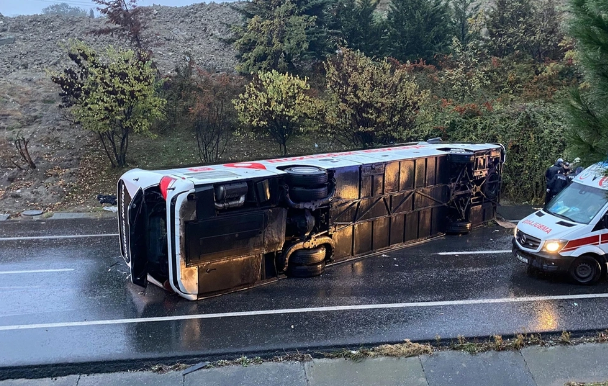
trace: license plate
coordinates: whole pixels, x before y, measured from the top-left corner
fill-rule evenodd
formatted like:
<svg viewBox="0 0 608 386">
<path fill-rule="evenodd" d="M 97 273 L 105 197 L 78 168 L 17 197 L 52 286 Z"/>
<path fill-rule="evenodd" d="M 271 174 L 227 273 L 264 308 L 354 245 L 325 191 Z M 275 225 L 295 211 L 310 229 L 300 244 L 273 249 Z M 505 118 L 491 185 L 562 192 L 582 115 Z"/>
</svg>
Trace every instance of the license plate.
<svg viewBox="0 0 608 386">
<path fill-rule="evenodd" d="M 524 263 L 528 264 L 529 261 L 528 258 L 525 257 L 520 255 L 521 254 L 516 254 L 517 259 Z"/>
</svg>

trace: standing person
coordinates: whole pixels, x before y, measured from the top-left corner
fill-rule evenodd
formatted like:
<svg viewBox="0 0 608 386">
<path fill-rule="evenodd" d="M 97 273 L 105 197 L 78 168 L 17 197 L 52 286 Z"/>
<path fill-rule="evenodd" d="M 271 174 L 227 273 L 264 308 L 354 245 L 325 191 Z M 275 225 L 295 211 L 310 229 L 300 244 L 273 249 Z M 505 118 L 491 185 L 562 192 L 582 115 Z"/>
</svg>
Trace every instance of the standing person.
<svg viewBox="0 0 608 386">
<path fill-rule="evenodd" d="M 561 172 L 562 174 L 564 173 L 563 164 L 563 158 L 558 158 L 555 163 L 555 164 L 548 168 L 545 174 L 546 189 L 545 204 L 546 206 L 553 196 L 551 193 L 551 185 L 555 176 Z"/>
</svg>

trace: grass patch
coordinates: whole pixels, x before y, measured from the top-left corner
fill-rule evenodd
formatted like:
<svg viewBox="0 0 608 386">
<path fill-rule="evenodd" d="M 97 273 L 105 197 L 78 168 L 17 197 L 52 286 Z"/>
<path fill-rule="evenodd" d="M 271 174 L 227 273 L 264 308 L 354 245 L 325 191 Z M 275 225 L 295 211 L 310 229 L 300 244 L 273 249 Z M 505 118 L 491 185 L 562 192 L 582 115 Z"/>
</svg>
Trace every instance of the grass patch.
<svg viewBox="0 0 608 386">
<path fill-rule="evenodd" d="M 402 343 L 381 345 L 370 349 L 366 348 L 361 348 L 358 350 L 351 350 L 343 349 L 338 351 L 327 353 L 323 353 L 324 357 L 329 358 L 340 358 L 358 361 L 368 358 L 381 356 L 396 357 L 411 357 L 421 355 L 431 355 L 433 350 L 431 344 L 423 344 L 411 342 L 410 340 L 406 340 Z"/>
<path fill-rule="evenodd" d="M 405 340 L 404 343 L 394 344 L 388 344 L 379 346 L 373 349 L 373 352 L 378 355 L 384 356 L 399 357 L 409 357 L 421 355 L 430 355 L 432 352 L 432 348 L 430 344 L 426 344 L 414 343 L 409 340 Z"/>
</svg>

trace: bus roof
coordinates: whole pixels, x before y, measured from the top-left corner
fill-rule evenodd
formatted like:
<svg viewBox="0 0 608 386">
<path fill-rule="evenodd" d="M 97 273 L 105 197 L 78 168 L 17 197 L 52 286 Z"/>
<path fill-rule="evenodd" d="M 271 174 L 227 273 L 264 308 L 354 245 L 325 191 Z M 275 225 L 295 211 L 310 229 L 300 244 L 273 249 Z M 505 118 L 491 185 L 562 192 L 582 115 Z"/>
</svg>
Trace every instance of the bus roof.
<svg viewBox="0 0 608 386">
<path fill-rule="evenodd" d="M 282 167 L 291 166 L 315 166 L 327 169 L 333 169 L 350 166 L 357 166 L 363 164 L 370 164 L 397 160 L 423 158 L 447 154 L 453 149 L 468 151 L 498 150 L 502 149 L 502 145 L 489 143 L 481 144 L 461 144 L 445 143 L 431 144 L 424 142 L 420 143 L 389 147 L 341 152 L 318 154 L 261 160 L 182 168 L 158 170 L 149 171 L 155 173 L 189 179 L 196 185 L 239 180 L 260 177 L 268 177 L 283 174 Z"/>
</svg>

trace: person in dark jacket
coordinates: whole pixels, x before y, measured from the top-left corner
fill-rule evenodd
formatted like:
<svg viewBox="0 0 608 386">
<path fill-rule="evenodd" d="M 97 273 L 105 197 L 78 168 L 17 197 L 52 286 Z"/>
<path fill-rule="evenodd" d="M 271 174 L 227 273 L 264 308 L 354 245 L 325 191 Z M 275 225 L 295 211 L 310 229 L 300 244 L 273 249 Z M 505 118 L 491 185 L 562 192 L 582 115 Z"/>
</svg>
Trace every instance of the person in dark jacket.
<svg viewBox="0 0 608 386">
<path fill-rule="evenodd" d="M 547 203 L 554 197 L 558 194 L 567 186 L 568 186 L 571 181 L 567 175 L 561 171 L 553 177 L 549 184 L 548 189 L 547 196 L 548 198 L 546 202 Z"/>
<path fill-rule="evenodd" d="M 555 176 L 559 174 L 565 175 L 565 172 L 563 168 L 563 160 L 564 159 L 560 158 L 556 160 L 555 164 L 548 168 L 545 174 L 546 189 L 545 206 L 549 202 L 554 195 L 552 192 L 551 186 L 553 182 Z"/>
</svg>

